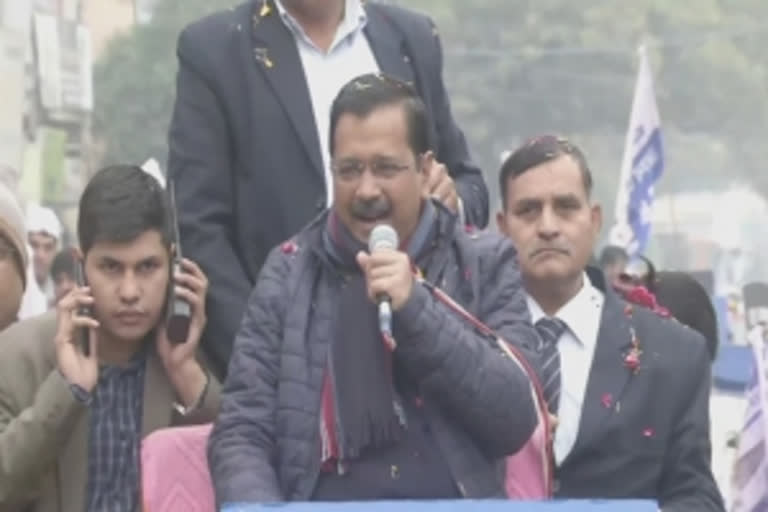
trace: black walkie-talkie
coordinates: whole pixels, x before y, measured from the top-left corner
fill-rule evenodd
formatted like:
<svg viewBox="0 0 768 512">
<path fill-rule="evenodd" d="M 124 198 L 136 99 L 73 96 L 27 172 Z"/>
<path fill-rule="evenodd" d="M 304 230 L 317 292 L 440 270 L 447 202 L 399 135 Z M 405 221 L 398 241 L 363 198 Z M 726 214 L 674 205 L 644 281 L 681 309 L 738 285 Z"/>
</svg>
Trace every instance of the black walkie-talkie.
<svg viewBox="0 0 768 512">
<path fill-rule="evenodd" d="M 173 181 L 168 178 L 167 183 L 169 198 L 169 212 L 173 233 L 173 243 L 174 251 L 172 257 L 171 272 L 167 297 L 166 314 L 166 332 L 169 341 L 177 344 L 186 342 L 189 333 L 191 318 L 191 305 L 183 299 L 176 296 L 175 289 L 176 284 L 175 275 L 183 271 L 181 262 L 183 257 L 181 248 L 176 209 L 175 193 Z"/>
<path fill-rule="evenodd" d="M 78 287 L 83 287 L 87 286 L 87 282 L 85 278 L 84 267 L 83 261 L 79 254 L 75 253 L 75 269 L 75 282 Z M 79 336 L 79 343 L 84 356 L 90 357 L 90 329 L 83 326 L 78 334 Z M 78 315 L 83 316 L 92 317 L 93 315 L 91 306 L 83 305 L 78 308 Z"/>
</svg>

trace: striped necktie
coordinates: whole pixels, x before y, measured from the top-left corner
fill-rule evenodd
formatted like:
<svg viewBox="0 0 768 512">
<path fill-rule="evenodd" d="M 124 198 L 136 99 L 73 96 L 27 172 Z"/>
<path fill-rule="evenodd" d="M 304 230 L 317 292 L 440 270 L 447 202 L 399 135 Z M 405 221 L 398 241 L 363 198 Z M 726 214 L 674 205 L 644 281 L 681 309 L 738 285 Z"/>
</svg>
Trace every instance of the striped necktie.
<svg viewBox="0 0 768 512">
<path fill-rule="evenodd" d="M 545 317 L 536 322 L 535 327 L 541 339 L 541 349 L 540 351 L 542 364 L 542 389 L 544 397 L 547 402 L 550 413 L 557 414 L 561 385 L 561 380 L 560 373 L 561 367 L 560 356 L 557 343 L 567 327 L 561 319 Z"/>
</svg>

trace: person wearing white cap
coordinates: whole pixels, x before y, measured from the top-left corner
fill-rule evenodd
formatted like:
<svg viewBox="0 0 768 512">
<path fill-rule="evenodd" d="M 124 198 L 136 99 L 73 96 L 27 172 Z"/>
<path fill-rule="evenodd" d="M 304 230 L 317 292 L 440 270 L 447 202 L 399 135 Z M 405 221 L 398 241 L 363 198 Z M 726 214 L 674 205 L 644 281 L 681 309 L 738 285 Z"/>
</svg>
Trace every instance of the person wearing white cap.
<svg viewBox="0 0 768 512">
<path fill-rule="evenodd" d="M 62 226 L 54 211 L 48 208 L 32 203 L 27 207 L 27 226 L 28 242 L 32 250 L 34 275 L 36 281 L 46 298 L 47 303 L 52 303 L 55 299 L 54 285 L 50 273 L 51 266 L 58 249 L 62 233 Z"/>
<path fill-rule="evenodd" d="M 17 320 L 26 283 L 26 268 L 28 257 L 27 249 L 24 240 L 25 229 L 23 213 L 15 197 L 7 187 L 0 182 L 0 288 L 3 292 L 0 296 L 0 330 L 4 329 Z"/>
</svg>

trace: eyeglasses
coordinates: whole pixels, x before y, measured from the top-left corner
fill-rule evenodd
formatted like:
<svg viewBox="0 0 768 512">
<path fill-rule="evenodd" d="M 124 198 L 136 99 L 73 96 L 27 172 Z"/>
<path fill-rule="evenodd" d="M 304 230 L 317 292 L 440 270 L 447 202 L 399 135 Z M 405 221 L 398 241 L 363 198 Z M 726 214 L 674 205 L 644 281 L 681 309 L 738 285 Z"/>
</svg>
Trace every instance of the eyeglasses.
<svg viewBox="0 0 768 512">
<path fill-rule="evenodd" d="M 410 165 L 399 164 L 395 162 L 382 160 L 367 163 L 357 160 L 345 160 L 340 162 L 336 162 L 331 165 L 332 170 L 339 180 L 346 182 L 353 182 L 359 180 L 367 168 L 370 168 L 371 172 L 375 178 L 384 179 L 391 179 L 401 172 L 410 168 Z"/>
</svg>

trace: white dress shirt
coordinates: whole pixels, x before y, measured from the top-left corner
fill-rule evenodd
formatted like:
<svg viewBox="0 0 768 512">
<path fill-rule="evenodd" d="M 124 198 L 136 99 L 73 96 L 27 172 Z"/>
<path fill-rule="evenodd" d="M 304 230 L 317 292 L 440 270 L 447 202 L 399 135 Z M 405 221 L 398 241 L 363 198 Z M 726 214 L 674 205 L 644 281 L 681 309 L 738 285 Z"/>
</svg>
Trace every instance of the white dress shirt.
<svg viewBox="0 0 768 512">
<path fill-rule="evenodd" d="M 32 261 L 30 261 L 26 271 L 26 287 L 22 299 L 18 315 L 19 321 L 24 319 L 40 315 L 44 313 L 48 310 L 48 300 L 45 293 L 40 287 L 36 278 Z M 28 245 L 29 254 L 31 254 L 31 249 Z"/>
<path fill-rule="evenodd" d="M 557 344 L 560 355 L 561 367 L 561 389 L 557 414 L 558 424 L 554 438 L 554 453 L 556 465 L 560 465 L 572 449 L 577 439 L 583 404 L 599 331 L 604 298 L 602 292 L 593 286 L 585 273 L 583 280 L 583 285 L 580 291 L 553 316 L 565 322 L 567 328 L 561 336 Z M 539 305 L 532 297 L 528 296 L 527 303 L 534 323 L 547 316 Z"/>
<path fill-rule="evenodd" d="M 379 72 L 379 68 L 372 50 L 363 30 L 367 22 L 367 17 L 360 0 L 346 0 L 344 18 L 338 28 L 333 42 L 326 53 L 315 45 L 297 21 L 288 13 L 280 0 L 276 0 L 277 9 L 283 21 L 292 33 L 296 41 L 307 82 L 319 139 L 325 174 L 327 203 L 330 207 L 333 200 L 333 192 L 329 148 L 330 112 L 333 101 L 343 86 L 354 78 L 365 74 Z"/>
</svg>

